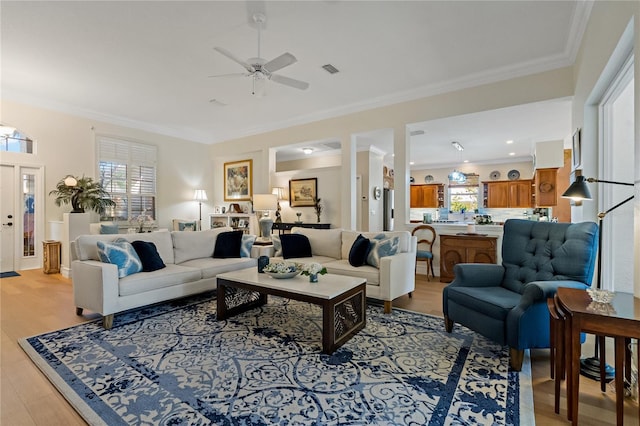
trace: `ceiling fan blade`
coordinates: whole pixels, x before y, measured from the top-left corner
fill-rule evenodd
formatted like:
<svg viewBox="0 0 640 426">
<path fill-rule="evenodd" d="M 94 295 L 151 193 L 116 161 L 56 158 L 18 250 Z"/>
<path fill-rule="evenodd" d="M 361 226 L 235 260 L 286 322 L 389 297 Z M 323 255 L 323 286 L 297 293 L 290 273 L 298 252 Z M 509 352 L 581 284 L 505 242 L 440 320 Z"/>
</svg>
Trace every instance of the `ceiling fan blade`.
<svg viewBox="0 0 640 426">
<path fill-rule="evenodd" d="M 252 74 L 242 73 L 231 73 L 229 74 L 211 75 L 207 77 L 209 78 L 228 77 L 237 77 L 248 76 Z"/>
<path fill-rule="evenodd" d="M 255 68 L 253 66 L 242 60 L 241 60 L 231 53 L 225 49 L 218 47 L 214 47 L 214 51 L 215 50 L 228 58 L 244 67 L 247 71 L 251 73 L 255 72 Z"/>
<path fill-rule="evenodd" d="M 270 79 L 275 82 L 302 90 L 306 90 L 309 86 L 309 83 L 291 78 L 275 74 L 271 74 Z"/>
<path fill-rule="evenodd" d="M 270 72 L 275 72 L 298 61 L 293 54 L 287 52 L 279 56 L 264 64 L 263 68 Z"/>
</svg>

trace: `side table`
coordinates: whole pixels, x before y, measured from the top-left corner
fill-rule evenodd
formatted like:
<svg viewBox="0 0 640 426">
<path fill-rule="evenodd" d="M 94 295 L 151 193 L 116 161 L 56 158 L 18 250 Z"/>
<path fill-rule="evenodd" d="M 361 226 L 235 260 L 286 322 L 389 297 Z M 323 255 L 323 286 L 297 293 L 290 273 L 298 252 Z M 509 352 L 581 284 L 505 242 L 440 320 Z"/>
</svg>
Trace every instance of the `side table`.
<svg viewBox="0 0 640 426">
<path fill-rule="evenodd" d="M 43 272 L 46 274 L 60 273 L 61 243 L 60 241 L 49 240 L 45 240 L 43 243 Z"/>
</svg>

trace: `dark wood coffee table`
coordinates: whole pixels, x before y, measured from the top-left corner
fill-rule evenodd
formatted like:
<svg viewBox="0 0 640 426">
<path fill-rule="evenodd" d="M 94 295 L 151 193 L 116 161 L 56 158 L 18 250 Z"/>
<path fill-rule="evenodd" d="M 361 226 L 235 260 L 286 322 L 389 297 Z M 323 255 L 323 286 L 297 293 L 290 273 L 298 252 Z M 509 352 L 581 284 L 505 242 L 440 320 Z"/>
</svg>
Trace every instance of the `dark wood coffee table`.
<svg viewBox="0 0 640 426">
<path fill-rule="evenodd" d="M 318 283 L 310 283 L 308 277 L 299 275 L 289 279 L 276 279 L 264 273 L 258 273 L 256 267 L 216 275 L 217 276 L 217 319 L 223 320 L 237 314 L 265 304 L 268 294 L 319 305 L 322 309 L 323 316 L 322 337 L 322 353 L 331 354 L 366 325 L 366 279 L 332 274 L 321 275 Z"/>
</svg>

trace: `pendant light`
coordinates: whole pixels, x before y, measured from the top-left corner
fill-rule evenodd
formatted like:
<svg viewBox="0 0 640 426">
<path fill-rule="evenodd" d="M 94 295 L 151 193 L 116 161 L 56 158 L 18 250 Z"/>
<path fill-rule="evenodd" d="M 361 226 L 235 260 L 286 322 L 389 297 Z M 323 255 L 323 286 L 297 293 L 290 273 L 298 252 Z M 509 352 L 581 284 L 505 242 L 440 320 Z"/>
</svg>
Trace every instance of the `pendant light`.
<svg viewBox="0 0 640 426">
<path fill-rule="evenodd" d="M 454 182 L 459 184 L 463 184 L 466 180 L 466 175 L 459 171 L 454 168 L 454 169 L 448 176 L 449 181 Z M 458 151 L 459 155 L 459 163 L 461 159 L 461 152 L 465 149 L 460 143 L 456 141 L 452 141 L 451 143 L 454 148 Z"/>
</svg>

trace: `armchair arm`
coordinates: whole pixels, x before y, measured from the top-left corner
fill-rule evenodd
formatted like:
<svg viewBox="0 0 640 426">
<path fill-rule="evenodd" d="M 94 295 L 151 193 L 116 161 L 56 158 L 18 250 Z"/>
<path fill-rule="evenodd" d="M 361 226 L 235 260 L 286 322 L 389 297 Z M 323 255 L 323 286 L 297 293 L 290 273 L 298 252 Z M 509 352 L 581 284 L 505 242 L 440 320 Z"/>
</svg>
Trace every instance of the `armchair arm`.
<svg viewBox="0 0 640 426">
<path fill-rule="evenodd" d="M 402 295 L 406 294 L 415 290 L 415 262 L 416 258 L 414 252 L 398 253 L 394 255 L 380 258 L 379 278 L 379 283 L 382 300 L 390 301 Z"/>
<path fill-rule="evenodd" d="M 535 303 L 546 301 L 546 299 L 554 297 L 559 287 L 565 287 L 583 289 L 589 288 L 588 286 L 582 282 L 570 280 L 559 280 L 555 281 L 533 281 L 526 284 L 519 304 L 516 309 L 520 308 L 524 310 Z"/>
<path fill-rule="evenodd" d="M 103 315 L 108 315 L 117 312 L 117 302 L 119 290 L 119 285 L 118 270 L 116 265 L 92 260 L 82 261 L 76 260 L 72 262 L 72 276 L 74 300 L 75 307 L 84 308 Z"/>
<path fill-rule="evenodd" d="M 503 279 L 505 271 L 502 265 L 495 264 L 473 263 L 461 263 L 454 266 L 455 279 L 446 287 L 454 286 L 467 287 L 492 287 L 499 286 Z"/>
</svg>

